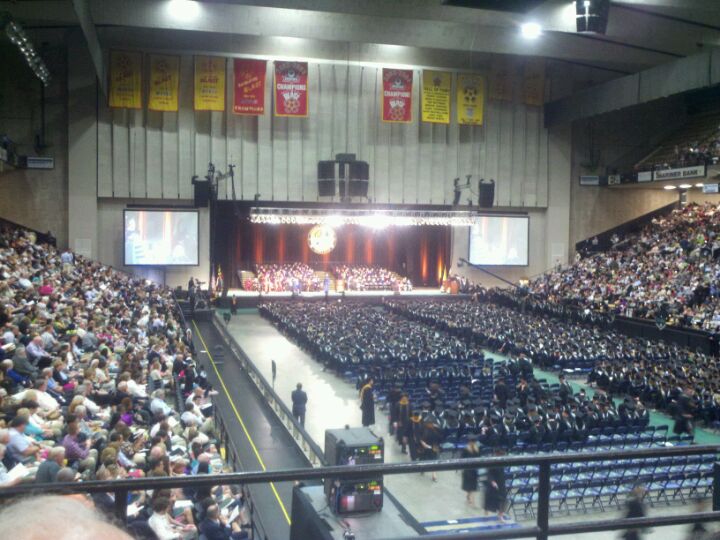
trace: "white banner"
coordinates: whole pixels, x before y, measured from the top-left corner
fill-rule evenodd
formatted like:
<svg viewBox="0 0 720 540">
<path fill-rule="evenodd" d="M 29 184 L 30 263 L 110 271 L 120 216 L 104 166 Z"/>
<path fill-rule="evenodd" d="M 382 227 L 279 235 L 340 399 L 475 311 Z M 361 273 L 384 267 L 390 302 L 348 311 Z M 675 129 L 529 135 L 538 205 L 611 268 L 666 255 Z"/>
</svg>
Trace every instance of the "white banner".
<svg viewBox="0 0 720 540">
<path fill-rule="evenodd" d="M 704 184 L 703 187 L 703 193 L 720 193 L 719 186 L 716 182 L 715 184 Z"/>
<path fill-rule="evenodd" d="M 652 176 L 652 171 L 645 171 L 643 172 L 639 172 L 638 175 L 638 182 L 648 182 L 652 181 L 653 175 Z"/>
<path fill-rule="evenodd" d="M 655 181 L 663 180 L 692 178 L 705 177 L 706 174 L 704 165 L 698 165 L 698 166 L 679 168 L 675 169 L 659 170 L 655 170 L 653 177 Z"/>
</svg>

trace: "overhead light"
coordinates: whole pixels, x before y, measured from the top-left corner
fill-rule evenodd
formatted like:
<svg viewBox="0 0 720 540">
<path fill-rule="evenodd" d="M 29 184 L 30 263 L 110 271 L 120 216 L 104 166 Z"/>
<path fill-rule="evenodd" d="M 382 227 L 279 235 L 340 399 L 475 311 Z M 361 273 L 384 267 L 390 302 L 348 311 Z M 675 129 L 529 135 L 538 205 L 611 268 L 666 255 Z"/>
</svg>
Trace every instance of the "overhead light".
<svg viewBox="0 0 720 540">
<path fill-rule="evenodd" d="M 50 79 L 50 73 L 41 57 L 37 53 L 30 40 L 21 25 L 15 21 L 11 20 L 6 23 L 4 30 L 11 43 L 17 46 L 19 50 L 23 55 L 28 65 L 39 80 L 47 87 Z"/>
<path fill-rule="evenodd" d="M 696 183 L 695 186 L 696 188 L 700 188 L 704 187 L 704 184 L 702 183 Z"/>
<path fill-rule="evenodd" d="M 201 7 L 199 2 L 192 0 L 169 0 L 167 7 L 167 11 L 168 15 L 177 20 L 185 22 L 189 22 L 195 20 L 200 14 Z"/>
<path fill-rule="evenodd" d="M 526 39 L 537 39 L 542 33 L 542 28 L 539 23 L 532 22 L 522 23 L 521 28 L 521 35 Z"/>
<path fill-rule="evenodd" d="M 693 186 L 690 184 L 680 184 L 679 187 L 681 189 L 689 189 Z"/>
<path fill-rule="evenodd" d="M 667 185 L 663 187 L 663 189 L 668 190 L 673 190 L 677 188 L 676 186 L 672 185 Z"/>
</svg>

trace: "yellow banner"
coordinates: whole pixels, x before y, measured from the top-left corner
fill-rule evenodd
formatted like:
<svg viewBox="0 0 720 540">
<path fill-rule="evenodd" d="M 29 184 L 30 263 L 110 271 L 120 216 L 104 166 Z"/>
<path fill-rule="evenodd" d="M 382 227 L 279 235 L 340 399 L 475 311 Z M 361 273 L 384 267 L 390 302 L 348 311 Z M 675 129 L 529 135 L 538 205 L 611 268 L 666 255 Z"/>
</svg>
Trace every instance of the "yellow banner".
<svg viewBox="0 0 720 540">
<path fill-rule="evenodd" d="M 446 124 L 450 124 L 450 99 L 452 80 L 452 73 L 448 72 L 424 70 L 422 74 L 422 91 L 421 116 L 423 122 Z"/>
<path fill-rule="evenodd" d="M 155 111 L 178 112 L 179 73 L 179 64 L 180 60 L 178 56 L 160 55 L 150 55 L 149 59 L 150 69 L 149 95 L 148 106 L 149 110 Z"/>
<path fill-rule="evenodd" d="M 484 77 L 480 75 L 459 73 L 457 76 L 457 110 L 458 124 L 465 125 L 482 125 L 483 121 L 485 86 Z"/>
<path fill-rule="evenodd" d="M 513 101 L 513 78 L 514 66 L 507 61 L 494 61 L 492 67 L 489 88 L 489 99 L 504 101 Z"/>
<path fill-rule="evenodd" d="M 110 89 L 109 94 L 109 107 L 118 108 L 142 109 L 142 57 L 141 53 L 121 51 L 110 51 L 109 82 Z"/>
<path fill-rule="evenodd" d="M 194 109 L 197 111 L 225 111 L 225 105 L 226 83 L 225 85 L 226 71 L 225 67 L 226 63 L 226 58 L 205 56 L 195 56 L 194 83 Z"/>
<path fill-rule="evenodd" d="M 535 106 L 542 106 L 544 102 L 545 72 L 545 64 L 543 59 L 528 59 L 525 64 L 523 74 L 523 98 L 525 104 Z"/>
</svg>

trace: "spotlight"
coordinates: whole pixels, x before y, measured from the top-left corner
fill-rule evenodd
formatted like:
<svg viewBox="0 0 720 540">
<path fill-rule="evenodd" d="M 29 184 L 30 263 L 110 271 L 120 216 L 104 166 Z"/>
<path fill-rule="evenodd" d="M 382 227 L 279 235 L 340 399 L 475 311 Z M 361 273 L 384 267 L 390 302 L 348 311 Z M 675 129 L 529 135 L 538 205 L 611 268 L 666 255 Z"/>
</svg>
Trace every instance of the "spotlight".
<svg viewBox="0 0 720 540">
<path fill-rule="evenodd" d="M 522 37 L 526 39 L 537 39 L 542 33 L 542 27 L 538 23 L 532 22 L 528 22 L 522 24 L 520 28 Z"/>
</svg>

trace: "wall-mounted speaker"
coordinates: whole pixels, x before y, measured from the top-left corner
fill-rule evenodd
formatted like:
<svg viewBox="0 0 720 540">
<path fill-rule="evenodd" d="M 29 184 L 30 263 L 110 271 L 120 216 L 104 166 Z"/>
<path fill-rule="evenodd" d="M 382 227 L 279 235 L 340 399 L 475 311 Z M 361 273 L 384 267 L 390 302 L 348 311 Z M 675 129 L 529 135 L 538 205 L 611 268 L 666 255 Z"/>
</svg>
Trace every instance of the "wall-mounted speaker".
<svg viewBox="0 0 720 540">
<path fill-rule="evenodd" d="M 194 195 L 194 204 L 195 208 L 203 208 L 207 207 L 210 199 L 210 182 L 207 180 L 201 180 L 193 179 Z"/>
<path fill-rule="evenodd" d="M 321 196 L 334 197 L 336 193 L 336 161 L 318 161 L 318 195 Z"/>
<path fill-rule="evenodd" d="M 367 197 L 369 182 L 369 163 L 362 161 L 357 161 L 349 163 L 349 175 L 350 179 L 349 190 L 349 195 L 357 197 Z"/>
<path fill-rule="evenodd" d="M 479 194 L 478 201 L 479 207 L 484 208 L 490 208 L 494 205 L 495 186 L 494 182 L 492 181 L 488 183 L 486 182 L 479 182 L 478 187 Z"/>
</svg>

